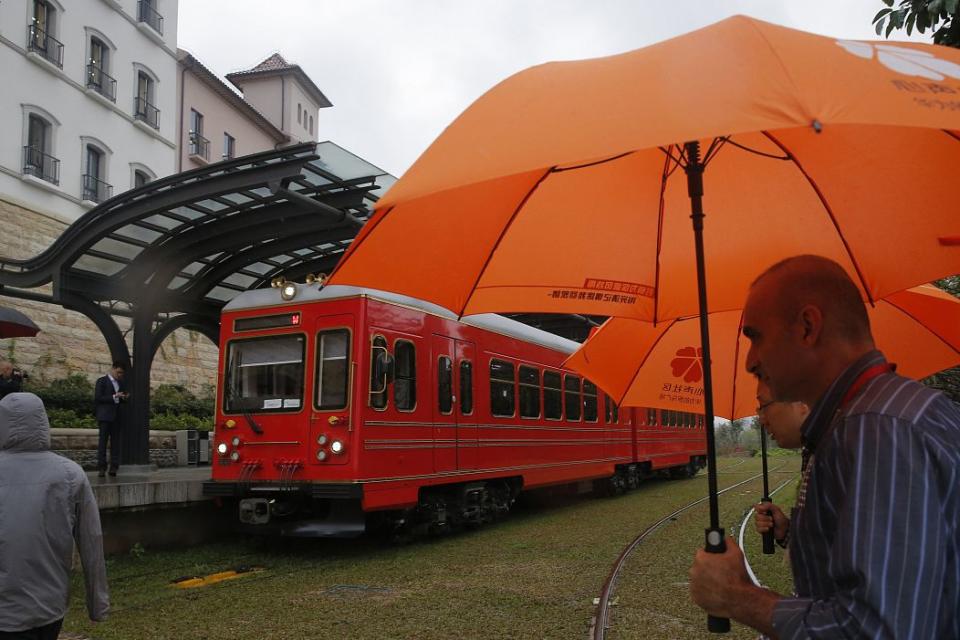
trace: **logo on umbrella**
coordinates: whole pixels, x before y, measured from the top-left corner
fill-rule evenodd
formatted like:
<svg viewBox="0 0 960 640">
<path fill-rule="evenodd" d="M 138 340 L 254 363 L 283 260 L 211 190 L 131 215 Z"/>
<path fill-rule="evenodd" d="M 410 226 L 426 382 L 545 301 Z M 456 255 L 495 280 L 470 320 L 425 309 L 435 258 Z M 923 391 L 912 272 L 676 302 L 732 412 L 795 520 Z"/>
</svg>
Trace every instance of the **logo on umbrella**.
<svg viewBox="0 0 960 640">
<path fill-rule="evenodd" d="M 703 378 L 702 359 L 702 349 L 690 346 L 676 350 L 676 357 L 671 362 L 672 371 L 674 376 L 678 378 L 682 377 L 683 381 L 689 383 L 698 382 Z"/>
<path fill-rule="evenodd" d="M 938 81 L 943 80 L 948 76 L 960 80 L 960 65 L 949 61 L 940 59 L 925 51 L 883 44 L 875 45 L 864 42 L 845 40 L 838 40 L 837 44 L 850 53 L 866 59 L 872 59 L 875 51 L 879 62 L 891 70 L 907 75 L 918 76 Z"/>
</svg>

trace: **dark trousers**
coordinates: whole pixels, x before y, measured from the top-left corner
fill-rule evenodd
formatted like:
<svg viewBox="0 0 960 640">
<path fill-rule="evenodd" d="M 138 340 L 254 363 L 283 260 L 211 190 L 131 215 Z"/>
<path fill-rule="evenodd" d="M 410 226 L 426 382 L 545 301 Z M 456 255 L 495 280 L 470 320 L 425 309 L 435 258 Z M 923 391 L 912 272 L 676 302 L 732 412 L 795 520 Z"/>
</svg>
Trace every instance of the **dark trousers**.
<svg viewBox="0 0 960 640">
<path fill-rule="evenodd" d="M 44 626 L 26 630 L 13 632 L 6 632 L 0 631 L 0 640 L 57 640 L 63 623 L 63 619 L 59 620 Z"/>
<path fill-rule="evenodd" d="M 106 450 L 108 439 L 110 448 L 110 468 L 115 471 L 120 463 L 120 424 L 115 421 L 111 422 L 99 421 L 99 433 L 97 457 L 98 469 L 103 470 L 107 468 Z"/>
</svg>

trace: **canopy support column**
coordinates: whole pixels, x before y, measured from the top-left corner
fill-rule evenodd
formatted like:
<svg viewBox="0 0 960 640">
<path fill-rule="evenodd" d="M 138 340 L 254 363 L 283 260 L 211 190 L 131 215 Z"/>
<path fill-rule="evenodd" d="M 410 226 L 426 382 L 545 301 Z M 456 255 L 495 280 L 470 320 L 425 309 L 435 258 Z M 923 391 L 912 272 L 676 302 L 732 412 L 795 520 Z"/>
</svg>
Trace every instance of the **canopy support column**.
<svg viewBox="0 0 960 640">
<path fill-rule="evenodd" d="M 153 339 L 153 323 L 155 314 L 152 308 L 139 306 L 134 310 L 133 323 L 133 368 L 127 372 L 128 388 L 130 395 L 130 401 L 126 408 L 124 435 L 121 442 L 121 458 L 124 465 L 149 466 L 149 423 L 150 375 L 154 352 L 152 347 Z"/>
</svg>

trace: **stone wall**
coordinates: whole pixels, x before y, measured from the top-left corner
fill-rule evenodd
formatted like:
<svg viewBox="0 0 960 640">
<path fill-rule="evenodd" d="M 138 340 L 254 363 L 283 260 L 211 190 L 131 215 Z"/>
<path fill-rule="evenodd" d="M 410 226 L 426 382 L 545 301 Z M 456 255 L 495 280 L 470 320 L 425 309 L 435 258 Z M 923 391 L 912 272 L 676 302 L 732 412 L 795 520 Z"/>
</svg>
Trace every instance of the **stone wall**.
<svg viewBox="0 0 960 640">
<path fill-rule="evenodd" d="M 97 459 L 98 431 L 94 429 L 51 428 L 51 450 L 58 454 L 78 462 L 84 470 L 97 470 Z M 178 454 L 175 431 L 149 430 L 149 442 L 150 462 L 160 467 L 172 467 L 178 465 Z M 212 439 L 207 442 L 208 447 L 212 447 Z M 212 461 L 212 450 L 211 455 L 208 459 Z"/>
<path fill-rule="evenodd" d="M 104 374 L 110 366 L 110 355 L 105 341 L 94 324 L 82 314 L 67 311 L 56 305 L 22 300 L 0 295 L 0 305 L 15 308 L 26 314 L 42 328 L 36 338 L 0 339 L 0 359 L 10 359 L 32 376 L 48 380 L 59 378 L 75 372 L 83 373 L 92 380 Z M 152 384 L 181 384 L 200 396 L 208 386 L 215 384 L 218 348 L 199 332 L 181 329 L 169 336 L 162 344 L 154 360 L 152 371 Z M 4 199 L 0 193 L 0 259 L 27 259 L 40 254 L 66 229 L 67 224 L 46 214 L 35 212 Z M 117 318 L 120 329 L 127 332 L 130 323 L 126 318 Z M 52 288 L 48 285 L 31 291 L 48 295 Z M 128 347 L 132 345 L 132 331 L 127 334 Z"/>
</svg>

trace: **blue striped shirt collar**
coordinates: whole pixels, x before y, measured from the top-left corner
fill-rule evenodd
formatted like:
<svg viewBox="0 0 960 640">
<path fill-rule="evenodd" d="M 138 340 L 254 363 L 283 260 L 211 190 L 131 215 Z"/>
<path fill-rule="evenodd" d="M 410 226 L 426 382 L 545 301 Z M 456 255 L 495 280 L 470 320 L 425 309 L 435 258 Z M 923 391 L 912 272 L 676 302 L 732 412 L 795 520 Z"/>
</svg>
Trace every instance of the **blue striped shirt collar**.
<svg viewBox="0 0 960 640">
<path fill-rule="evenodd" d="M 851 364 L 837 377 L 811 409 L 809 414 L 801 428 L 801 441 L 804 449 L 811 452 L 815 450 L 820 440 L 828 429 L 833 420 L 833 416 L 839 408 L 844 395 L 857 378 L 867 369 L 872 366 L 885 363 L 886 359 L 879 350 L 874 349 L 865 354 Z"/>
</svg>

